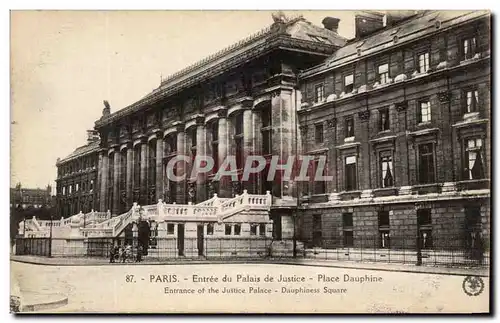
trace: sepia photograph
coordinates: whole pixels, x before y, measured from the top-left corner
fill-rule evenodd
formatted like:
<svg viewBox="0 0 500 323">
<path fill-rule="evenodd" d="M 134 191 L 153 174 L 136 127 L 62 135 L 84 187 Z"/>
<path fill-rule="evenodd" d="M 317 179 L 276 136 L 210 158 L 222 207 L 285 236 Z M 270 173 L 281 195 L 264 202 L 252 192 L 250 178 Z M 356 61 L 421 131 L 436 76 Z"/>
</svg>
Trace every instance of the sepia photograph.
<svg viewBox="0 0 500 323">
<path fill-rule="evenodd" d="M 68 313 L 183 313 L 490 314 L 490 280 L 492 259 L 491 210 L 491 55 L 492 13 L 488 10 L 403 10 L 10 10 L 10 312 L 14 314 Z"/>
</svg>

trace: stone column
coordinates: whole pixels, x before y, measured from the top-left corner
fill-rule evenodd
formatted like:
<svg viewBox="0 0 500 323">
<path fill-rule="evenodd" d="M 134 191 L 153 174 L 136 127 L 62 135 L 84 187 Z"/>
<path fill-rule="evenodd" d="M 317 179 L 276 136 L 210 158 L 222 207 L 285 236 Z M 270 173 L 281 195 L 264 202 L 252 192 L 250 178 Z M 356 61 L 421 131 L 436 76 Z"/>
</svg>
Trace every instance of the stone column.
<svg viewBox="0 0 500 323">
<path fill-rule="evenodd" d="M 101 152 L 102 160 L 101 167 L 98 172 L 101 172 L 100 195 L 100 211 L 102 212 L 106 212 L 107 210 L 107 192 L 108 174 L 109 160 L 106 149 L 102 149 Z"/>
<path fill-rule="evenodd" d="M 244 153 L 243 160 L 243 165 L 245 167 L 248 156 L 252 155 L 254 151 L 254 140 L 253 117 L 253 113 L 251 109 L 253 106 L 253 98 L 246 98 L 242 103 L 243 108 L 245 109 L 243 112 L 243 149 Z M 249 180 L 242 183 L 244 189 L 251 193 L 255 193 L 256 184 L 256 180 L 257 176 L 254 174 L 250 174 Z"/>
<path fill-rule="evenodd" d="M 120 175 L 120 159 L 121 154 L 119 149 L 115 148 L 114 154 L 114 158 L 113 179 L 113 197 L 112 214 L 119 214 L 119 209 L 120 209 L 119 205 L 120 197 L 119 185 Z"/>
<path fill-rule="evenodd" d="M 97 174 L 97 178 L 94 184 L 93 191 L 98 193 L 97 196 L 101 197 L 101 189 L 102 175 L 102 171 L 103 155 L 100 151 L 98 155 Z M 99 198 L 99 204 L 94 207 L 98 210 L 102 212 L 101 205 L 101 201 Z M 60 213 L 63 214 L 63 212 Z"/>
<path fill-rule="evenodd" d="M 227 109 L 223 109 L 218 112 L 219 121 L 218 119 L 218 154 L 219 166 L 223 163 L 227 156 L 229 147 L 228 142 L 229 138 L 228 134 L 228 130 Z M 232 178 L 225 176 L 220 179 L 219 184 L 219 192 L 218 196 L 221 197 L 227 198 L 231 197 L 231 187 L 230 183 Z"/>
<path fill-rule="evenodd" d="M 196 136 L 196 148 L 197 156 L 204 157 L 206 156 L 206 128 L 204 122 L 204 117 L 198 117 L 196 121 L 197 125 Z M 207 173 L 198 173 L 196 181 L 196 203 L 199 203 L 207 199 Z"/>
<path fill-rule="evenodd" d="M 140 144 L 141 144 L 141 158 L 140 181 L 140 192 L 139 205 L 146 205 L 147 199 L 147 166 L 148 159 L 147 161 L 148 155 L 148 144 L 144 137 L 143 139 Z"/>
<path fill-rule="evenodd" d="M 163 133 L 161 132 L 157 132 L 156 147 L 156 199 L 157 201 L 164 198 L 163 197 L 164 188 L 163 185 L 164 182 L 163 177 L 164 176 L 163 169 Z"/>
<path fill-rule="evenodd" d="M 177 125 L 177 156 L 185 156 L 186 154 L 185 125 L 181 123 Z M 177 192 L 176 197 L 176 202 L 180 204 L 186 203 L 186 181 L 181 181 L 176 183 Z M 176 164 L 177 172 L 177 176 L 181 176 L 187 171 L 187 167 L 183 161 L 181 161 Z"/>
<path fill-rule="evenodd" d="M 127 209 L 130 209 L 132 207 L 133 199 L 133 183 L 132 185 L 133 179 L 133 164 L 134 166 L 133 157 L 133 145 L 130 143 L 128 143 L 127 148 L 127 155 L 126 176 L 126 191 Z"/>
<path fill-rule="evenodd" d="M 288 161 L 288 157 L 294 155 L 295 141 L 295 126 L 294 121 L 296 112 L 294 98 L 295 100 L 294 90 L 290 89 L 281 89 L 273 92 L 271 100 L 272 108 L 272 127 L 273 131 L 272 136 L 272 154 L 279 156 L 279 164 L 283 165 Z M 273 195 L 279 197 L 292 196 L 293 188 L 290 181 L 285 181 L 278 177 L 273 184 Z"/>
</svg>

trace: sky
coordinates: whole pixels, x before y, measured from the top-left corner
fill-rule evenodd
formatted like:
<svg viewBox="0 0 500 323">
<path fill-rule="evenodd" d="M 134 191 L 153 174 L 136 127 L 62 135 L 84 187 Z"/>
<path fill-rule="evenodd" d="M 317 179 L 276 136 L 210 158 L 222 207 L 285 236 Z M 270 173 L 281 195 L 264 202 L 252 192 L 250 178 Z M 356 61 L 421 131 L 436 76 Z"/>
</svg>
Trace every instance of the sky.
<svg viewBox="0 0 500 323">
<path fill-rule="evenodd" d="M 161 79 L 268 26 L 273 22 L 270 11 L 35 11 L 12 11 L 11 16 L 11 58 L 11 188 L 20 181 L 23 187 L 45 187 L 50 184 L 55 188 L 56 169 L 55 164 L 58 157 L 62 159 L 78 147 L 86 144 L 86 130 L 93 128 L 95 121 L 101 116 L 104 100 L 109 100 L 112 113 L 132 104 L 159 86 Z M 340 17 L 339 34 L 348 38 L 354 37 L 354 11 L 284 11 L 288 15 L 302 14 L 306 19 L 319 26 L 324 16 Z"/>
</svg>

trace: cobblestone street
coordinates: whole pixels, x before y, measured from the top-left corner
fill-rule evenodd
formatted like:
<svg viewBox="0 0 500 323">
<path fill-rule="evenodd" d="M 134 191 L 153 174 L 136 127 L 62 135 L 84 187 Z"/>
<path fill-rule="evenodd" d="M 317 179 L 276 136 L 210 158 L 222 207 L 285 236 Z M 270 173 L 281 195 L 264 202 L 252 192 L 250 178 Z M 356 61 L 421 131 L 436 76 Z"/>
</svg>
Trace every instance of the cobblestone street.
<svg viewBox="0 0 500 323">
<path fill-rule="evenodd" d="M 21 293 L 38 293 L 40 299 L 45 294 L 65 294 L 68 298 L 68 304 L 54 309 L 49 312 L 158 312 L 162 313 L 181 312 L 303 312 L 308 311 L 342 313 L 386 313 L 455 312 L 488 311 L 489 279 L 484 277 L 484 290 L 477 296 L 469 296 L 463 291 L 462 286 L 465 276 L 393 272 L 371 270 L 268 264 L 219 264 L 153 265 L 77 266 L 48 266 L 11 262 L 12 280 L 18 283 Z M 223 282 L 224 276 L 232 278 L 231 282 Z M 266 281 L 266 277 L 273 277 L 273 282 Z"/>
</svg>

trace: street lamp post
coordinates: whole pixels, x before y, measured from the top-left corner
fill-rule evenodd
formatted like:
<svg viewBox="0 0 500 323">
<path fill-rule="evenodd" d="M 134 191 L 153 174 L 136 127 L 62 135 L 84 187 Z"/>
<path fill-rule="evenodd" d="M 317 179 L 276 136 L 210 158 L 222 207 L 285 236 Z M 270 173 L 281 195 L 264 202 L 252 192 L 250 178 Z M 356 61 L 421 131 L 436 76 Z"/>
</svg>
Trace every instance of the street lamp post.
<svg viewBox="0 0 500 323">
<path fill-rule="evenodd" d="M 52 257 L 52 238 L 53 222 L 53 216 L 51 212 L 50 217 L 50 225 L 49 242 L 49 257 Z"/>
</svg>

